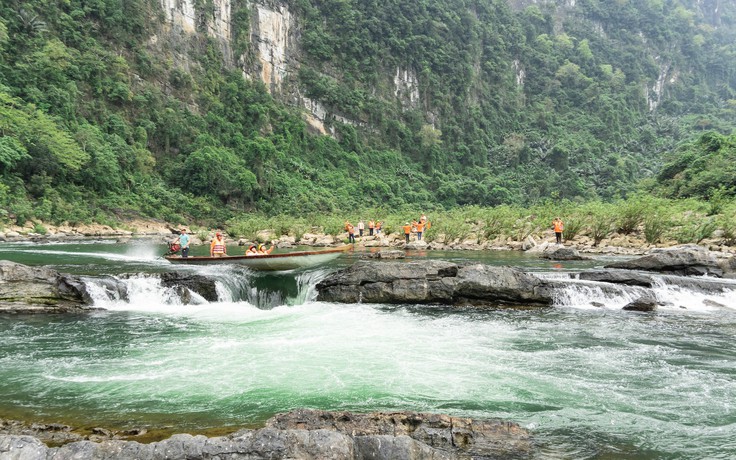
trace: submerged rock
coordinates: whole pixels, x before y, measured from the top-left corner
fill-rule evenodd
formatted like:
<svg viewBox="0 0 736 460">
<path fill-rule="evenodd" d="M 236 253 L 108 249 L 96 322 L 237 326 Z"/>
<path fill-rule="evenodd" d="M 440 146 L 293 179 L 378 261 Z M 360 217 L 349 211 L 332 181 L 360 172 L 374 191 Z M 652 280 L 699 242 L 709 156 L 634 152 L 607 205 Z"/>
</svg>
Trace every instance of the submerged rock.
<svg viewBox="0 0 736 460">
<path fill-rule="evenodd" d="M 58 447 L 48 447 L 35 437 L 26 435 L 0 435 L 0 458 L 34 459 L 49 458 L 60 460 L 84 458 L 126 459 L 179 459 L 242 458 L 263 459 L 267 458 L 322 459 L 374 459 L 378 460 L 425 459 L 464 459 L 529 458 L 532 454 L 532 441 L 528 432 L 517 424 L 498 420 L 473 419 L 411 412 L 396 412 L 361 414 L 312 410 L 299 410 L 275 416 L 267 422 L 265 428 L 254 430 L 246 429 L 227 436 L 209 438 L 199 435 L 177 434 L 163 441 L 144 444 L 132 441 L 108 440 L 102 442 L 78 441 Z"/>
<path fill-rule="evenodd" d="M 636 300 L 626 305 L 621 309 L 631 311 L 639 311 L 646 312 L 653 311 L 657 308 L 657 303 L 656 299 L 652 296 L 642 296 Z"/>
<path fill-rule="evenodd" d="M 567 247 L 558 247 L 552 246 L 547 249 L 541 253 L 541 258 L 560 261 L 583 260 L 588 260 L 588 257 L 581 256 L 577 250 L 573 248 Z"/>
<path fill-rule="evenodd" d="M 381 251 L 366 253 L 362 253 L 359 258 L 366 259 L 404 259 L 406 255 L 404 251 L 400 250 L 385 250 Z"/>
</svg>

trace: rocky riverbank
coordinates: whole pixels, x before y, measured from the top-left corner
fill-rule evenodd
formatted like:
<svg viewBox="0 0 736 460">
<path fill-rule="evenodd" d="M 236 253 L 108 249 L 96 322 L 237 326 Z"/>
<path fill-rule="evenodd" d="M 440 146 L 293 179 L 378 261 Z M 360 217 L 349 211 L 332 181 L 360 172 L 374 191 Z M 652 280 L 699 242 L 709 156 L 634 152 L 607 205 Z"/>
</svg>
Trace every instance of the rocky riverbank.
<svg viewBox="0 0 736 460">
<path fill-rule="evenodd" d="M 124 460 L 240 458 L 257 459 L 378 459 L 392 460 L 411 459 L 477 459 L 530 458 L 533 453 L 532 439 L 528 432 L 517 424 L 495 419 L 476 419 L 410 412 L 381 412 L 365 414 L 311 410 L 297 410 L 275 416 L 267 421 L 264 428 L 240 430 L 230 435 L 209 438 L 202 435 L 177 434 L 165 440 L 145 444 L 133 440 L 145 431 L 120 433 L 98 428 L 90 435 L 85 436 L 75 433 L 72 427 L 60 425 L 37 425 L 32 427 L 9 421 L 0 421 L 0 459 L 116 459 Z M 62 445 L 50 448 L 44 442 Z"/>
<path fill-rule="evenodd" d="M 181 230 L 180 226 L 157 220 L 130 219 L 116 227 L 98 224 L 54 225 L 27 223 L 23 226 L 9 226 L 0 230 L 0 241 L 33 241 L 37 242 L 60 241 L 94 238 L 114 238 L 123 242 L 131 238 L 150 238 L 163 242 L 173 241 Z M 446 235 L 429 233 L 420 241 L 413 233 L 408 244 L 403 235 L 397 232 L 356 238 L 355 248 L 375 249 L 396 248 L 411 250 L 467 250 L 471 251 L 490 250 L 503 250 L 547 252 L 556 246 L 554 233 L 550 229 L 541 233 L 527 236 L 520 240 L 509 237 L 499 237 L 489 240 L 473 235 L 460 239 L 449 239 Z M 585 254 L 605 254 L 629 256 L 643 255 L 653 250 L 677 246 L 677 241 L 666 241 L 656 244 L 648 244 L 640 234 L 612 234 L 597 244 L 587 236 L 578 236 L 572 241 L 564 241 L 564 247 Z M 227 244 L 244 246 L 256 242 L 269 242 L 281 248 L 289 248 L 295 246 L 334 247 L 346 244 L 348 237 L 346 232 L 335 235 L 321 233 L 316 229 L 298 236 L 279 234 L 272 230 L 265 229 L 260 231 L 251 239 L 225 235 Z M 717 236 L 700 242 L 699 246 L 724 256 L 736 255 L 736 247 L 727 245 L 724 239 Z M 190 227 L 191 246 L 207 245 L 214 235 L 214 230 L 202 229 L 194 231 Z"/>
</svg>

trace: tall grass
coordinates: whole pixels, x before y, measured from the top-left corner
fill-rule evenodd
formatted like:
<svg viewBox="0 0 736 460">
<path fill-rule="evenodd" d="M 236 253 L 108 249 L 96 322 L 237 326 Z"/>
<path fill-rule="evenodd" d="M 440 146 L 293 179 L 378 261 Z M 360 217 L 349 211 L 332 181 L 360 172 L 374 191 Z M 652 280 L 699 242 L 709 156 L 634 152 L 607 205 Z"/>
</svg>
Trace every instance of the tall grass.
<svg viewBox="0 0 736 460">
<path fill-rule="evenodd" d="M 425 230 L 424 237 L 428 242 L 436 241 L 450 243 L 476 237 L 480 242 L 511 238 L 516 241 L 522 241 L 531 235 L 543 237 L 550 234 L 552 218 L 559 216 L 565 223 L 564 239 L 569 242 L 580 236 L 589 236 L 597 246 L 615 231 L 625 234 L 641 235 L 648 244 L 660 243 L 667 236 L 682 242 L 700 242 L 711 237 L 720 229 L 725 244 L 736 245 L 736 200 L 723 198 L 719 205 L 722 213 L 706 221 L 702 217 L 712 210 L 706 201 L 692 199 L 670 200 L 647 195 L 638 195 L 627 200 L 611 203 L 595 202 L 581 203 L 547 201 L 531 207 L 508 206 L 486 207 L 473 206 L 456 208 L 447 211 L 435 210 L 427 214 L 432 225 L 430 229 Z M 260 231 L 268 229 L 279 235 L 293 235 L 298 241 L 305 233 L 314 232 L 337 236 L 344 235 L 344 223 L 347 219 L 355 225 L 362 218 L 366 223 L 371 219 L 383 221 L 382 233 L 387 235 L 395 232 L 401 234 L 403 224 L 419 218 L 421 211 L 391 210 L 380 208 L 371 208 L 343 214 L 312 214 L 301 217 L 283 216 L 268 216 L 261 214 L 242 214 L 226 224 L 230 235 L 254 240 Z"/>
</svg>

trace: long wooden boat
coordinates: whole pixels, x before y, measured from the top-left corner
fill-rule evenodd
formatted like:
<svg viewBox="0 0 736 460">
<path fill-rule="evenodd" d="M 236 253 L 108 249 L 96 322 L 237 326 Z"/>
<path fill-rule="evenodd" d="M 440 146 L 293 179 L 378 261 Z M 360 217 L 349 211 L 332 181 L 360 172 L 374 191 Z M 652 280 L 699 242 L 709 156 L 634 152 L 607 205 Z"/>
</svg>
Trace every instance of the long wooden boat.
<svg viewBox="0 0 736 460">
<path fill-rule="evenodd" d="M 184 259 L 179 255 L 164 256 L 165 259 L 173 263 L 182 264 L 233 264 L 242 265 L 255 270 L 272 271 L 290 270 L 315 266 L 322 264 L 337 258 L 343 253 L 352 248 L 351 244 L 336 248 L 317 251 L 307 251 L 248 256 L 244 255 L 216 257 L 202 256 L 190 256 Z"/>
</svg>

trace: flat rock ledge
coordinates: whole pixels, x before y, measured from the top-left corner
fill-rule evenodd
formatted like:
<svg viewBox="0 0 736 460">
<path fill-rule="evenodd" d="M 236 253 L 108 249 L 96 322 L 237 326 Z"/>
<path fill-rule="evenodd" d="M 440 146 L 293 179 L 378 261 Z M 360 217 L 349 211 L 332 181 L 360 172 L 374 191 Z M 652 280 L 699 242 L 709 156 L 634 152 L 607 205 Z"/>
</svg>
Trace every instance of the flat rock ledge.
<svg viewBox="0 0 736 460">
<path fill-rule="evenodd" d="M 0 313 L 66 313 L 88 309 L 89 298 L 82 282 L 78 277 L 62 274 L 46 267 L 31 267 L 9 261 L 0 261 Z"/>
<path fill-rule="evenodd" d="M 731 278 L 736 278 L 736 259 L 732 256 L 724 256 L 697 245 L 682 245 L 669 248 L 655 249 L 645 256 L 626 261 L 608 264 L 604 268 L 639 270 L 684 276 L 709 276 Z"/>
<path fill-rule="evenodd" d="M 318 300 L 343 303 L 440 304 L 461 306 L 465 305 L 501 307 L 506 306 L 526 306 L 531 307 L 548 306 L 552 304 L 554 286 L 559 283 L 553 280 L 544 280 L 513 267 L 478 264 L 461 264 L 438 260 L 429 260 L 421 262 L 359 261 L 349 267 L 331 274 L 317 285 Z"/>
<path fill-rule="evenodd" d="M 110 440 L 101 442 L 77 441 L 58 447 L 48 447 L 36 437 L 27 435 L 0 434 L 0 458 L 10 460 L 38 459 L 59 460 L 86 459 L 132 460 L 187 459 L 301 459 L 305 460 L 342 459 L 410 460 L 423 459 L 481 459 L 531 458 L 533 451 L 532 440 L 528 432 L 517 424 L 495 419 L 476 419 L 412 412 L 380 412 L 365 414 L 311 410 L 298 410 L 275 416 L 267 422 L 265 428 L 254 430 L 244 429 L 227 436 L 209 438 L 202 435 L 177 434 L 166 440 L 145 444 L 134 441 Z"/>
<path fill-rule="evenodd" d="M 0 261 L 0 314 L 63 313 L 71 313 L 95 310 L 88 286 L 89 280 L 77 276 L 61 273 L 47 267 L 33 267 L 9 261 Z M 162 287 L 171 289 L 183 304 L 210 302 L 217 301 L 218 297 L 215 280 L 196 274 L 173 272 L 165 272 L 148 276 L 159 278 Z M 120 278 L 108 277 L 96 277 L 95 282 L 100 286 L 109 299 L 128 299 L 127 286 Z M 128 277 L 140 275 L 121 275 L 122 278 Z"/>
</svg>

